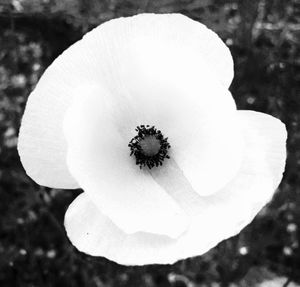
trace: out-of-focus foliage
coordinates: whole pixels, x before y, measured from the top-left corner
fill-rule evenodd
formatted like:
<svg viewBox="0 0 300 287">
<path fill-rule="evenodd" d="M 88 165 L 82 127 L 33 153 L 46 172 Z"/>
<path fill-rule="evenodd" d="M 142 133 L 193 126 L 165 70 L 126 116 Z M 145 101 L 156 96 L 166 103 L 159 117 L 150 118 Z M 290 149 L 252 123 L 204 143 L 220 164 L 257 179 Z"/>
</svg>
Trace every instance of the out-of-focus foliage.
<svg viewBox="0 0 300 287">
<path fill-rule="evenodd" d="M 300 282 L 300 256 L 299 247 L 300 229 L 300 95 L 296 93 L 299 76 L 299 49 L 300 17 L 298 0 L 231 0 L 155 0 L 151 1 L 121 0 L 0 0 L 0 215 L 0 286 L 147 286 L 151 287 L 160 286 L 297 286 L 295 282 Z M 287 165 L 283 181 L 273 200 L 241 234 L 221 243 L 203 256 L 185 260 L 169 266 L 123 267 L 102 258 L 93 258 L 79 253 L 67 240 L 63 225 L 63 217 L 67 207 L 80 192 L 50 189 L 38 186 L 26 176 L 20 163 L 16 149 L 17 136 L 22 114 L 28 95 L 47 66 L 66 48 L 95 26 L 112 18 L 146 12 L 158 13 L 179 12 L 202 22 L 217 32 L 231 49 L 235 62 L 235 77 L 231 90 L 239 108 L 265 112 L 281 119 L 287 126 L 289 132 Z"/>
</svg>

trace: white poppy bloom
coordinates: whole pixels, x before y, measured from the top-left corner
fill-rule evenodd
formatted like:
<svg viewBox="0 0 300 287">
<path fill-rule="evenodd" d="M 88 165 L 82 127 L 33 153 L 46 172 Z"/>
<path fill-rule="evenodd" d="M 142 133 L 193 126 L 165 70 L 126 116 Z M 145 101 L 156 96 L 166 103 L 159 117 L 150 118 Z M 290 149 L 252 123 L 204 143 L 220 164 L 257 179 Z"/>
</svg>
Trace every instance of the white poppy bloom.
<svg viewBox="0 0 300 287">
<path fill-rule="evenodd" d="M 156 263 L 167 264 L 189 257 L 203 254 L 221 241 L 239 233 L 270 199 L 281 180 L 286 158 L 286 128 L 278 119 L 262 113 L 250 111 L 237 111 L 235 103 L 228 89 L 233 77 L 233 62 L 229 50 L 216 34 L 203 25 L 180 14 L 141 14 L 136 16 L 111 20 L 94 29 L 58 57 L 46 71 L 29 97 L 21 125 L 18 146 L 20 157 L 28 175 L 39 184 L 54 188 L 81 188 L 85 191 L 73 201 L 66 213 L 65 224 L 67 234 L 72 243 L 81 251 L 94 256 L 103 256 L 124 265 L 140 265 Z"/>
</svg>

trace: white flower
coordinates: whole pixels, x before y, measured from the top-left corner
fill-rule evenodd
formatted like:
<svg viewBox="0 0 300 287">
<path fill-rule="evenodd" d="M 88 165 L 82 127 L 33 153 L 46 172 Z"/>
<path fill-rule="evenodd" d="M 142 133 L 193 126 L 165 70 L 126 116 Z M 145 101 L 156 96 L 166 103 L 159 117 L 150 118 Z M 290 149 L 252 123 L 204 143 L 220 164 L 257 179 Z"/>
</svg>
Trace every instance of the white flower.
<svg viewBox="0 0 300 287">
<path fill-rule="evenodd" d="M 172 263 L 180 259 L 202 254 L 223 240 L 238 233 L 245 225 L 249 224 L 257 213 L 271 198 L 281 179 L 285 164 L 286 129 L 280 121 L 268 115 L 250 111 L 237 111 L 234 101 L 228 89 L 233 77 L 233 61 L 228 49 L 216 34 L 201 24 L 179 14 L 142 14 L 132 17 L 116 19 L 100 25 L 68 49 L 47 69 L 29 98 L 21 125 L 18 148 L 22 162 L 28 175 L 39 184 L 55 188 L 81 188 L 85 191 L 70 205 L 65 217 L 65 226 L 70 240 L 80 251 L 96 256 L 104 256 L 121 264 L 138 265 L 157 263 Z M 136 161 L 142 165 L 161 147 L 162 141 L 157 140 L 157 134 L 146 140 L 139 138 L 134 147 L 128 147 L 129 142 L 136 136 L 135 128 L 141 125 L 150 125 L 161 131 L 171 147 L 164 147 L 160 166 L 151 168 L 136 165 Z M 129 155 L 140 144 L 140 155 Z M 149 132 L 149 126 L 143 132 Z"/>
</svg>

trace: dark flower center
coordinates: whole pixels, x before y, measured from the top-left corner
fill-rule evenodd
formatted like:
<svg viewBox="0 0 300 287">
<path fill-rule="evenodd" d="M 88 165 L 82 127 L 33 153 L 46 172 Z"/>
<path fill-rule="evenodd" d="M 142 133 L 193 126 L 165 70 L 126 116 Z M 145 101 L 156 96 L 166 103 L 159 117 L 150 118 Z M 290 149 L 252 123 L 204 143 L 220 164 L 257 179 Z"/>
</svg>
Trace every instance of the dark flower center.
<svg viewBox="0 0 300 287">
<path fill-rule="evenodd" d="M 162 164 L 165 158 L 170 158 L 168 154 L 168 149 L 171 147 L 167 140 L 169 139 L 164 137 L 159 129 L 158 131 L 154 126 L 144 125 L 140 125 L 135 129 L 138 134 L 133 138 L 131 140 L 128 145 L 131 151 L 130 156 L 134 155 L 136 159 L 136 164 L 140 166 L 140 168 L 147 166 L 150 169 L 155 166 L 157 167 Z"/>
</svg>

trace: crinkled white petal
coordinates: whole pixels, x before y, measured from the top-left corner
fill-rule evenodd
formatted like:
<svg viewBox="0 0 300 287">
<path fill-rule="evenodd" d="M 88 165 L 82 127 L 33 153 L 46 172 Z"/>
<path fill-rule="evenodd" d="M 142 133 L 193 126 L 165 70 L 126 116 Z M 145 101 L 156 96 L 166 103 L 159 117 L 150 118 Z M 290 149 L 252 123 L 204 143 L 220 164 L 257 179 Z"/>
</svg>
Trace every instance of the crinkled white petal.
<svg viewBox="0 0 300 287">
<path fill-rule="evenodd" d="M 101 211 L 84 192 L 70 205 L 65 217 L 65 224 L 68 235 L 71 241 L 80 251 L 96 256 L 103 256 L 118 263 L 128 265 L 141 265 L 155 263 L 168 264 L 187 257 L 200 255 L 207 251 L 221 241 L 236 234 L 245 226 L 250 223 L 259 210 L 270 200 L 281 180 L 285 165 L 286 151 L 286 130 L 283 124 L 278 120 L 265 114 L 249 111 L 238 111 L 238 117 L 243 129 L 246 151 L 241 167 L 235 178 L 224 188 L 216 194 L 211 196 L 201 197 L 183 184 L 176 194 L 176 200 L 184 202 L 183 206 L 185 210 L 190 210 L 190 228 L 177 239 L 172 239 L 165 236 L 141 232 L 129 235 L 125 233 L 114 224 Z M 180 188 L 180 184 L 173 188 Z"/>
<path fill-rule="evenodd" d="M 152 87 L 157 83 L 153 81 L 147 82 L 145 78 L 153 76 L 157 79 L 159 77 L 167 83 L 172 83 L 175 89 L 177 82 L 183 85 L 197 87 L 200 95 L 202 85 L 209 77 L 213 78 L 227 89 L 233 77 L 233 63 L 229 50 L 213 31 L 208 29 L 203 25 L 182 15 L 176 14 L 157 15 L 153 14 L 142 14 L 132 17 L 116 19 L 103 24 L 87 34 L 84 38 L 73 45 L 54 61 L 44 74 L 28 99 L 20 130 L 18 148 L 21 160 L 28 175 L 40 184 L 52 187 L 67 188 L 75 188 L 79 185 L 69 172 L 66 162 L 67 145 L 62 130 L 62 124 L 66 111 L 76 97 L 84 97 L 85 93 L 83 86 L 97 85 L 109 90 L 117 102 L 121 111 L 130 112 L 134 107 L 139 108 L 146 102 L 151 100 L 150 92 L 145 93 L 145 88 Z M 155 98 L 162 95 L 162 91 L 156 95 L 151 95 Z M 141 84 L 146 82 L 148 86 L 143 88 Z M 158 92 L 159 85 L 152 91 Z M 172 94 L 166 100 L 172 99 Z"/>
<path fill-rule="evenodd" d="M 186 116 L 184 120 L 179 120 L 175 121 L 182 128 L 177 130 L 177 135 L 170 134 L 170 141 L 173 145 L 170 151 L 170 157 L 174 160 L 188 182 L 199 195 L 206 196 L 213 194 L 222 188 L 234 178 L 241 165 L 245 150 L 244 144 L 244 140 L 241 134 L 242 128 L 237 116 L 236 110 L 223 108 L 222 104 L 219 106 L 222 100 L 218 100 L 216 95 L 218 92 L 220 96 L 226 98 L 228 91 L 221 90 L 217 92 L 216 87 L 205 90 L 208 97 L 215 96 L 215 108 L 212 106 L 208 108 L 209 114 L 205 116 L 205 112 L 201 109 L 197 109 L 197 104 L 201 106 L 201 101 L 195 101 L 193 108 L 186 109 Z M 158 179 L 163 177 L 165 169 L 160 172 L 152 171 L 153 175 Z M 173 178 L 170 173 L 169 178 Z M 209 107 L 208 104 L 203 106 Z"/>
</svg>

